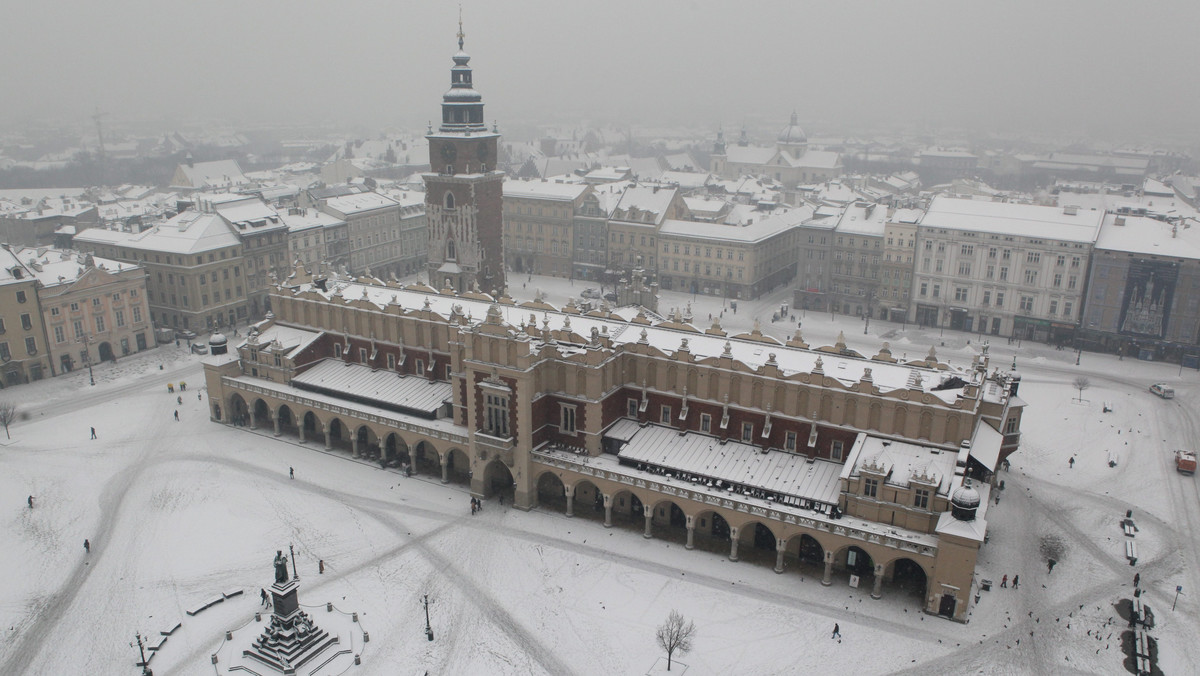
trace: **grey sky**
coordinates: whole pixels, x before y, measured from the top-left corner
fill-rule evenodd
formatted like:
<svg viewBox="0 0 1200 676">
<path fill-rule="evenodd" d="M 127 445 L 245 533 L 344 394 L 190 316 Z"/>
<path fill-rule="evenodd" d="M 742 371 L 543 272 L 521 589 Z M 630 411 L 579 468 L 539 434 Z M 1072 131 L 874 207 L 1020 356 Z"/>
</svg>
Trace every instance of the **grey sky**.
<svg viewBox="0 0 1200 676">
<path fill-rule="evenodd" d="M 1194 82 L 1200 2 L 1006 0 L 1002 2 L 665 1 L 469 0 L 463 3 L 467 47 L 489 118 L 511 125 L 538 119 L 625 121 L 636 124 L 737 125 L 744 119 L 785 122 L 793 108 L 815 134 L 823 129 L 892 124 L 1059 131 L 1124 139 L 1173 135 L 1195 140 L 1200 91 Z M 183 2 L 176 0 L 47 0 L 6 6 L 0 122 L 24 123 L 44 118 L 84 121 L 97 105 L 118 120 L 176 121 L 216 117 L 232 120 L 415 126 L 436 115 L 455 47 L 457 4 L 372 0 L 337 2 L 262 0 Z"/>
</svg>

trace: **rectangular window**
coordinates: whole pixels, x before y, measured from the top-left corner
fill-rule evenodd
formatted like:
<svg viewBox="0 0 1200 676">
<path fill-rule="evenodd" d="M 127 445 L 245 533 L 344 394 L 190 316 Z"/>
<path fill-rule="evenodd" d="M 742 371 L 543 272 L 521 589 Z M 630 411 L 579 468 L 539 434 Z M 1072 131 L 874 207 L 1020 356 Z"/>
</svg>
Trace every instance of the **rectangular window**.
<svg viewBox="0 0 1200 676">
<path fill-rule="evenodd" d="M 1061 288 L 1062 284 L 1063 277 L 1061 273 L 1055 273 L 1053 277 L 1053 288 Z"/>
<path fill-rule="evenodd" d="M 1027 263 L 1040 263 L 1040 252 L 1027 252 Z"/>
<path fill-rule="evenodd" d="M 508 417 L 509 413 L 507 397 L 488 393 L 485 397 L 485 431 L 493 436 L 502 437 L 509 437 Z"/>
<path fill-rule="evenodd" d="M 1004 434 L 1012 434 L 1016 433 L 1017 429 L 1017 417 L 1011 417 L 1006 420 Z"/>
<path fill-rule="evenodd" d="M 741 441 L 749 443 L 753 442 L 753 424 L 748 422 L 742 424 L 742 428 Z"/>
<path fill-rule="evenodd" d="M 843 456 L 844 442 L 840 440 L 834 440 L 831 445 L 831 459 L 836 460 L 841 460 Z"/>
<path fill-rule="evenodd" d="M 1027 285 L 1035 285 L 1037 281 L 1037 270 L 1027 269 L 1024 272 L 1024 283 Z"/>
<path fill-rule="evenodd" d="M 96 330 L 98 333 L 102 333 L 106 331 L 105 320 L 104 316 L 96 316 L 95 318 Z"/>
<path fill-rule="evenodd" d="M 121 327 L 125 326 L 124 314 L 123 310 L 115 310 L 115 322 L 117 327 Z"/>
<path fill-rule="evenodd" d="M 27 337 L 25 340 L 26 350 L 29 355 L 35 355 L 37 352 L 36 339 L 33 337 Z"/>
<path fill-rule="evenodd" d="M 971 266 L 970 262 L 962 261 L 959 265 L 958 274 L 961 276 L 969 276 L 971 273 Z"/>
<path fill-rule="evenodd" d="M 637 418 L 638 416 L 639 401 L 635 398 L 628 398 L 627 401 L 627 416 Z"/>
<path fill-rule="evenodd" d="M 797 436 L 796 432 L 792 431 L 787 431 L 785 438 L 785 450 L 791 451 L 795 451 L 797 442 Z"/>
<path fill-rule="evenodd" d="M 367 350 L 364 348 L 359 348 L 359 362 L 365 364 L 367 361 Z"/>
<path fill-rule="evenodd" d="M 414 371 L 416 375 L 420 376 L 425 374 L 425 361 L 418 359 L 415 363 Z"/>
<path fill-rule="evenodd" d="M 396 356 L 392 353 L 387 354 L 387 368 L 394 371 L 396 363 Z"/>
<path fill-rule="evenodd" d="M 1030 296 L 1021 296 L 1020 302 L 1019 306 L 1021 311 L 1026 312 L 1032 312 L 1034 304 L 1034 298 Z"/>
<path fill-rule="evenodd" d="M 25 290 L 20 290 L 16 292 L 16 298 L 19 303 L 25 303 L 27 300 L 27 296 Z"/>
<path fill-rule="evenodd" d="M 955 287 L 955 300 L 959 302 L 966 302 L 968 295 L 968 289 L 963 287 Z"/>
<path fill-rule="evenodd" d="M 996 294 L 995 307 L 1002 307 L 1004 304 L 1004 293 L 1000 291 L 997 291 Z"/>
<path fill-rule="evenodd" d="M 1008 281 L 1008 267 L 1002 266 L 1000 268 L 1000 272 L 999 279 L 1002 281 Z"/>
<path fill-rule="evenodd" d="M 73 323 L 73 327 L 74 335 L 75 339 L 82 339 L 84 331 L 83 332 L 82 320 L 74 320 Z"/>
<path fill-rule="evenodd" d="M 664 424 L 671 425 L 671 420 L 672 410 L 670 406 L 666 405 L 662 405 L 660 409 L 660 422 Z"/>
<path fill-rule="evenodd" d="M 1049 306 L 1049 315 L 1053 315 L 1057 314 L 1058 306 L 1058 300 L 1051 300 Z"/>
<path fill-rule="evenodd" d="M 568 434 L 576 434 L 576 407 L 572 405 L 565 405 L 561 405 L 560 426 L 560 432 Z"/>
<path fill-rule="evenodd" d="M 863 480 L 863 496 L 874 498 L 877 497 L 878 489 L 878 480 L 869 478 Z"/>
<path fill-rule="evenodd" d="M 1070 301 L 1064 302 L 1063 317 L 1069 319 L 1073 318 L 1072 309 L 1072 304 Z"/>
<path fill-rule="evenodd" d="M 700 431 L 706 433 L 711 431 L 711 414 L 702 414 L 701 417 Z"/>
<path fill-rule="evenodd" d="M 21 325 L 24 330 L 31 330 L 32 326 L 31 315 L 26 313 L 20 315 Z"/>
<path fill-rule="evenodd" d="M 916 489 L 914 492 L 914 507 L 921 509 L 928 509 L 929 501 L 929 490 L 925 489 Z"/>
<path fill-rule="evenodd" d="M 11 355 L 8 343 L 6 342 L 0 342 L 0 360 L 7 362 L 7 361 L 11 360 Z"/>
<path fill-rule="evenodd" d="M 135 306 L 132 311 L 133 319 L 134 323 L 140 323 L 142 320 L 140 307 Z"/>
<path fill-rule="evenodd" d="M 1068 279 L 1068 289 L 1072 290 L 1076 289 L 1077 283 L 1077 276 L 1071 275 Z"/>
<path fill-rule="evenodd" d="M 935 298 L 940 298 L 940 284 L 934 284 L 933 286 L 932 297 Z"/>
<path fill-rule="evenodd" d="M 334 354 L 335 358 L 341 358 L 343 351 L 343 345 L 340 343 L 335 343 L 334 348 Z"/>
<path fill-rule="evenodd" d="M 65 342 L 66 338 L 65 336 L 65 332 L 62 326 L 55 326 L 54 329 L 55 341 L 60 344 Z"/>
</svg>

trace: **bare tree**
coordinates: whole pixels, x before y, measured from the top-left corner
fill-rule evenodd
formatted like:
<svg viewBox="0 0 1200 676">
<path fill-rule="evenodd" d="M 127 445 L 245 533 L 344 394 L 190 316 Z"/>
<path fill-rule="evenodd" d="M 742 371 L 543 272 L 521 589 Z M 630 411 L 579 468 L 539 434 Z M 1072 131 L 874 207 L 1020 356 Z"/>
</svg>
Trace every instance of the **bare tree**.
<svg viewBox="0 0 1200 676">
<path fill-rule="evenodd" d="M 17 406 L 9 402 L 0 402 L 0 424 L 2 424 L 5 430 L 7 439 L 11 439 L 9 432 L 9 425 L 17 419 Z"/>
<path fill-rule="evenodd" d="M 1090 387 L 1090 380 L 1084 376 L 1077 376 L 1073 382 L 1073 387 L 1079 391 L 1079 401 L 1082 401 L 1082 392 Z"/>
<path fill-rule="evenodd" d="M 692 646 L 692 641 L 695 631 L 695 624 L 691 621 L 685 621 L 684 617 L 676 610 L 672 610 L 664 623 L 658 627 L 656 634 L 658 645 L 668 653 L 668 671 L 670 671 L 673 652 L 677 651 L 682 654 L 688 652 Z"/>
</svg>

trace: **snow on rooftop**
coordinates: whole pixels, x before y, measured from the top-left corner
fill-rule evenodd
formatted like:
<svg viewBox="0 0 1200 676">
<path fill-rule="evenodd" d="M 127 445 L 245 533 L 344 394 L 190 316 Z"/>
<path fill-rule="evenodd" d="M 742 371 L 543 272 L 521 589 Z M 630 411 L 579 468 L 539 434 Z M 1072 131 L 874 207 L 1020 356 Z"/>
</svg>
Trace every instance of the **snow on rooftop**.
<svg viewBox="0 0 1200 676">
<path fill-rule="evenodd" d="M 1096 242 L 1096 249 L 1135 254 L 1155 255 L 1180 259 L 1200 260 L 1200 227 L 1196 227 L 1200 222 L 1194 221 L 1175 224 L 1148 217 L 1106 214 Z"/>
<path fill-rule="evenodd" d="M 1036 205 L 962 199 L 938 195 L 932 202 L 920 225 L 964 231 L 981 232 L 1089 243 L 1095 241 L 1104 212 Z"/>
<path fill-rule="evenodd" d="M 860 476 L 863 467 L 874 468 L 884 473 L 886 485 L 907 488 L 913 478 L 935 484 L 937 493 L 947 497 L 956 486 L 955 479 L 956 453 L 918 444 L 863 434 L 858 438 L 841 472 L 847 478 Z"/>
<path fill-rule="evenodd" d="M 694 359 L 715 358 L 727 355 L 756 370 L 772 360 L 784 376 L 812 372 L 819 367 L 824 375 L 848 387 L 860 381 L 869 373 L 873 384 L 882 393 L 904 388 L 928 393 L 949 404 L 956 400 L 959 390 L 933 391 L 945 375 L 958 375 L 970 383 L 975 374 L 955 366 L 947 370 L 935 370 L 920 366 L 897 364 L 792 347 L 750 338 L 726 337 L 673 328 L 674 324 L 650 318 L 650 325 L 632 323 L 627 319 L 572 314 L 550 309 L 495 304 L 500 320 L 515 329 L 523 325 L 547 326 L 554 331 L 569 330 L 582 339 L 576 344 L 555 341 L 561 351 L 582 351 L 594 327 L 600 335 L 609 337 L 615 345 L 643 342 L 670 354 L 686 346 Z M 359 282 L 334 281 L 325 292 L 308 284 L 298 287 L 297 292 L 315 292 L 327 298 L 338 297 L 345 302 L 365 300 L 383 309 L 394 302 L 406 309 L 420 309 L 427 306 L 430 311 L 447 318 L 457 309 L 469 324 L 477 325 L 483 321 L 493 303 L 460 296 L 452 296 L 384 286 L 365 285 Z M 541 350 L 542 341 L 530 338 L 530 353 Z"/>
<path fill-rule="evenodd" d="M 525 180 L 505 179 L 503 190 L 505 197 L 522 198 L 533 198 L 551 200 L 574 200 L 587 191 L 589 185 L 581 183 L 568 183 L 549 180 Z"/>
<path fill-rule="evenodd" d="M 351 194 L 333 197 L 324 200 L 325 205 L 347 216 L 354 214 L 398 205 L 398 202 L 384 195 L 374 192 L 362 192 L 364 193 Z"/>
<path fill-rule="evenodd" d="M 726 485 L 752 487 L 792 497 L 817 501 L 826 504 L 837 504 L 842 464 L 819 459 L 809 464 L 806 456 L 782 452 L 763 453 L 758 447 L 731 440 L 722 445 L 716 438 L 696 433 L 679 434 L 678 430 L 658 425 L 649 425 L 639 431 L 623 446 L 618 455 L 623 460 L 654 465 L 701 477 Z"/>
<path fill-rule="evenodd" d="M 364 398 L 387 405 L 402 407 L 434 415 L 444 402 L 452 396 L 452 385 L 445 381 L 435 381 L 422 377 L 402 375 L 392 371 L 374 369 L 355 363 L 333 359 L 325 359 L 292 379 L 292 384 L 304 389 L 314 388 L 359 398 Z"/>
</svg>

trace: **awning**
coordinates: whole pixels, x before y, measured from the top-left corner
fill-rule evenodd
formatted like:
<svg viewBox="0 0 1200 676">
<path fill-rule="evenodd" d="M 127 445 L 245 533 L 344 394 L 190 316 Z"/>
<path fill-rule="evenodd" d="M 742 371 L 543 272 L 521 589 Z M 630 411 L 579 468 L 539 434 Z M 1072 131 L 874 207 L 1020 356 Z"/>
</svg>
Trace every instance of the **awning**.
<svg viewBox="0 0 1200 676">
<path fill-rule="evenodd" d="M 975 436 L 971 444 L 970 457 L 974 458 L 988 470 L 994 472 L 996 469 L 1004 436 L 985 422 L 981 421 L 977 424 Z"/>
</svg>

